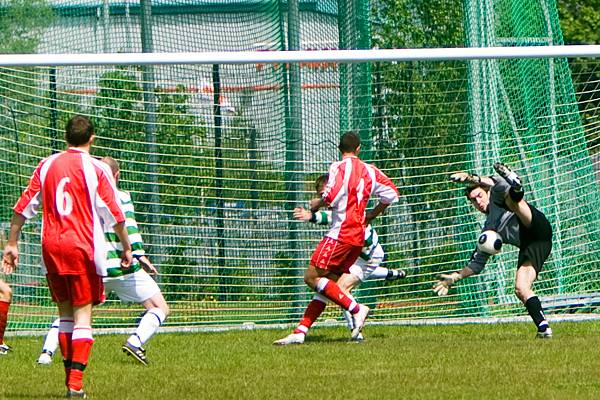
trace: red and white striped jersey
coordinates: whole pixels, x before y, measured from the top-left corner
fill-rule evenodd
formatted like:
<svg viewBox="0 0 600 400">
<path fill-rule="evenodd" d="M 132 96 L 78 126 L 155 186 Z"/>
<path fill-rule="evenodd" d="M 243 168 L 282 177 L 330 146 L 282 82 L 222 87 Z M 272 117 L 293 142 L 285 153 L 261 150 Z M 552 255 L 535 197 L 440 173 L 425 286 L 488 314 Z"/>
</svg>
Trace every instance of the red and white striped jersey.
<svg viewBox="0 0 600 400">
<path fill-rule="evenodd" d="M 390 204 L 397 202 L 399 197 L 397 188 L 387 176 L 374 166 L 363 162 L 355 156 L 346 156 L 341 161 L 332 163 L 329 170 L 329 180 L 321 198 L 332 207 L 332 227 L 326 236 L 342 242 L 363 247 L 365 231 L 365 210 L 370 197 L 374 194 L 381 203 Z"/>
<path fill-rule="evenodd" d="M 42 235 L 42 252 L 59 255 L 63 262 L 56 266 L 56 270 L 46 271 L 50 273 L 69 274 L 99 273 L 106 258 L 105 240 L 102 223 L 113 225 L 126 220 L 121 209 L 116 186 L 103 167 L 101 162 L 90 156 L 87 152 L 74 148 L 70 148 L 64 152 L 55 154 L 44 159 L 39 163 L 32 176 L 28 185 L 13 208 L 15 212 L 29 219 L 36 215 L 39 206 L 43 204 Z M 96 271 L 87 270 L 91 267 L 68 261 L 70 253 L 81 255 L 76 259 L 85 259 L 91 261 L 86 265 L 96 265 Z M 46 266 L 42 261 L 42 266 L 45 271 Z"/>
</svg>

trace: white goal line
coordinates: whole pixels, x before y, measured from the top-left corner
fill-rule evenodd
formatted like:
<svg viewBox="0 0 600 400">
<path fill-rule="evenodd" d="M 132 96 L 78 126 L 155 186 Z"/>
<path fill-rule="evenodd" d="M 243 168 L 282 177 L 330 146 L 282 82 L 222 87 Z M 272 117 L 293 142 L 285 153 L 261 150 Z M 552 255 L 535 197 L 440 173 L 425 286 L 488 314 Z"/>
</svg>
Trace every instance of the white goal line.
<svg viewBox="0 0 600 400">
<path fill-rule="evenodd" d="M 531 317 L 523 315 L 524 316 L 500 317 L 459 317 L 420 319 L 408 319 L 384 321 L 368 321 L 368 325 L 377 326 L 438 326 L 484 324 L 531 323 Z M 298 323 L 280 323 L 258 324 L 251 322 L 225 325 L 185 326 L 160 326 L 160 332 L 165 333 L 212 333 L 236 331 L 273 330 L 293 329 Z M 545 314 L 550 323 L 564 322 L 583 322 L 600 320 L 600 314 L 588 313 L 580 314 Z M 130 326 L 118 328 L 94 328 L 94 335 L 113 334 L 130 334 L 134 326 Z M 24 336 L 41 336 L 47 334 L 47 328 L 41 329 L 12 331 L 6 332 L 5 336 L 9 337 Z M 314 326 L 323 327 L 347 327 L 345 322 L 329 319 L 318 323 Z"/>
<path fill-rule="evenodd" d="M 600 45 L 570 45 L 568 46 L 538 46 L 463 48 L 390 49 L 356 50 L 282 51 L 204 52 L 154 53 L 113 53 L 89 54 L 0 54 L 0 66 L 7 67 L 30 66 L 69 66 L 104 65 L 157 65 L 180 64 L 232 64 L 315 62 L 321 61 L 330 62 L 338 62 L 419 61 L 465 60 L 488 59 L 577 57 L 600 57 Z"/>
</svg>

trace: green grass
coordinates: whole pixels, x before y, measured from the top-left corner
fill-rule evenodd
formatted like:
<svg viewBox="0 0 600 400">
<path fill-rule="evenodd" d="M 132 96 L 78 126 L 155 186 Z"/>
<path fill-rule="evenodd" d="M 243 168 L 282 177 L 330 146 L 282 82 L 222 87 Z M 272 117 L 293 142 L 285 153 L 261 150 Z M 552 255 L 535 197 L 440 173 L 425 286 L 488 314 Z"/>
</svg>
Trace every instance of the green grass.
<svg viewBox="0 0 600 400">
<path fill-rule="evenodd" d="M 551 340 L 535 340 L 533 326 L 529 323 L 486 325 L 399 327 L 367 326 L 365 333 L 369 338 L 363 344 L 347 343 L 346 331 L 340 328 L 315 328 L 304 345 L 277 347 L 270 343 L 289 332 L 267 330 L 195 334 L 158 334 L 148 345 L 149 368 L 138 365 L 119 351 L 125 337 L 114 335 L 98 335 L 85 381 L 90 398 L 98 399 L 447 399 L 598 399 L 600 395 L 600 322 L 554 323 L 555 337 Z M 43 399 L 62 398 L 64 394 L 62 363 L 55 356 L 55 363 L 47 368 L 34 364 L 42 341 L 40 337 L 8 337 L 14 350 L 10 355 L 0 357 L 0 399 Z"/>
</svg>

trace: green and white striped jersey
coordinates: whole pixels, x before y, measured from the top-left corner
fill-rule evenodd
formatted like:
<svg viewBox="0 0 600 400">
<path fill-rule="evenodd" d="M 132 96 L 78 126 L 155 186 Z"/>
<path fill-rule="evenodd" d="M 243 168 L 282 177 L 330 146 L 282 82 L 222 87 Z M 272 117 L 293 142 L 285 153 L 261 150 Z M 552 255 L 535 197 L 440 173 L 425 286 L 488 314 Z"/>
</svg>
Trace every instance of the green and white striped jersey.
<svg viewBox="0 0 600 400">
<path fill-rule="evenodd" d="M 145 255 L 142 238 L 135 218 L 134 207 L 130 194 L 124 191 L 119 190 L 118 193 L 122 209 L 126 218 L 125 224 L 132 248 L 132 252 L 134 257 L 132 265 L 128 268 L 121 267 L 121 259 L 122 245 L 112 226 L 108 225 L 103 226 L 104 233 L 106 244 L 106 253 L 107 257 L 103 276 L 108 277 L 118 277 L 132 273 L 141 269 L 141 265 L 136 258 Z"/>
</svg>

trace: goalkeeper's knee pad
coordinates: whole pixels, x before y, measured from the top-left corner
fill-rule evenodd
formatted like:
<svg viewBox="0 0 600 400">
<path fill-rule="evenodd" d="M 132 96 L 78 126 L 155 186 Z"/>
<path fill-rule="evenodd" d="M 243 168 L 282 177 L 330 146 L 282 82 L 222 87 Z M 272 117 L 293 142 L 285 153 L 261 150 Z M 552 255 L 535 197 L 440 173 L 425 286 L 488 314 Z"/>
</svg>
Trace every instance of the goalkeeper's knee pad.
<svg viewBox="0 0 600 400">
<path fill-rule="evenodd" d="M 512 186 L 509 190 L 509 195 L 512 200 L 516 203 L 520 202 L 524 197 L 524 192 L 523 190 L 515 191 L 515 190 Z"/>
</svg>

